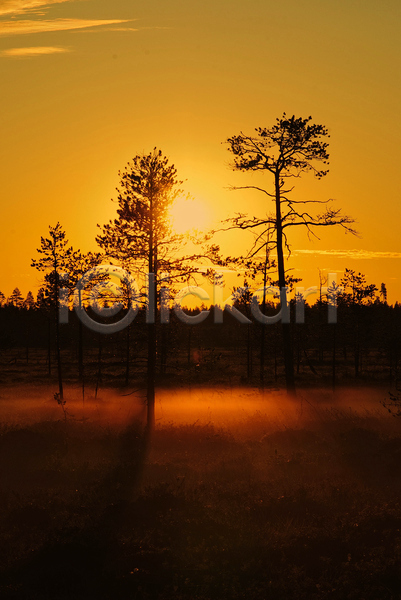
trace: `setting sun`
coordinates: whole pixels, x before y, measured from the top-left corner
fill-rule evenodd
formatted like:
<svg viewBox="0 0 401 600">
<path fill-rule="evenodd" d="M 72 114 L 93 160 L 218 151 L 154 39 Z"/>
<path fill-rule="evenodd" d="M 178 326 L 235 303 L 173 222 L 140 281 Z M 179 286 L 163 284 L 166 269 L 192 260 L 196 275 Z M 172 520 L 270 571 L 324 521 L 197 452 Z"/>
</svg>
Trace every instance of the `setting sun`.
<svg viewBox="0 0 401 600">
<path fill-rule="evenodd" d="M 180 198 L 176 200 L 171 209 L 172 226 L 175 231 L 180 234 L 185 233 L 191 230 L 204 230 L 209 226 L 210 220 L 209 208 L 202 201 L 195 199 L 190 199 Z"/>
</svg>

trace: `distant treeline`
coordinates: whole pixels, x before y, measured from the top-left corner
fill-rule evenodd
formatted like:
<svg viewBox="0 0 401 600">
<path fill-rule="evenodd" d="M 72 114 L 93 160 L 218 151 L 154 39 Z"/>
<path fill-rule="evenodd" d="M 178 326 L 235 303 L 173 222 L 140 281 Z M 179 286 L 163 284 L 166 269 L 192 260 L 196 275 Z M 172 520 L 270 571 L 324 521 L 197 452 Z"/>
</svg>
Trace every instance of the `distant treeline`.
<svg viewBox="0 0 401 600">
<path fill-rule="evenodd" d="M 401 305 L 397 303 L 392 306 L 387 303 L 385 285 L 380 289 L 365 285 L 351 289 L 344 287 L 337 297 L 337 323 L 328 323 L 328 306 L 326 297 L 322 296 L 314 305 L 305 304 L 305 323 L 297 323 L 295 317 L 297 298 L 290 302 L 291 330 L 295 372 L 298 384 L 339 385 L 352 379 L 397 382 L 400 351 Z M 251 318 L 249 300 L 243 299 L 235 305 L 244 314 L 253 320 L 250 324 L 242 324 L 228 312 L 224 311 L 223 323 L 214 323 L 214 307 L 202 323 L 191 325 L 184 323 L 171 311 L 170 324 L 160 324 L 160 319 L 156 318 L 157 338 L 157 360 L 156 371 L 159 384 L 178 384 L 192 379 L 200 383 L 220 383 L 246 382 L 258 385 L 282 385 L 284 373 L 280 322 L 264 325 Z M 69 309 L 68 324 L 60 325 L 60 342 L 64 380 L 69 383 L 90 382 L 97 385 L 111 385 L 124 386 L 143 381 L 146 376 L 148 330 L 144 309 L 140 309 L 131 325 L 119 332 L 108 335 L 94 332 L 82 325 L 74 311 Z M 9 380 L 9 370 L 13 371 L 13 380 L 23 379 L 38 380 L 56 375 L 55 336 L 55 308 L 43 303 L 40 293 L 36 302 L 30 292 L 24 301 L 18 289 L 0 307 L 1 380 Z M 272 315 L 277 313 L 277 308 L 272 302 L 266 302 L 265 313 Z M 187 314 L 194 316 L 199 310 L 184 309 Z M 123 309 L 113 320 L 120 320 L 124 313 Z"/>
</svg>

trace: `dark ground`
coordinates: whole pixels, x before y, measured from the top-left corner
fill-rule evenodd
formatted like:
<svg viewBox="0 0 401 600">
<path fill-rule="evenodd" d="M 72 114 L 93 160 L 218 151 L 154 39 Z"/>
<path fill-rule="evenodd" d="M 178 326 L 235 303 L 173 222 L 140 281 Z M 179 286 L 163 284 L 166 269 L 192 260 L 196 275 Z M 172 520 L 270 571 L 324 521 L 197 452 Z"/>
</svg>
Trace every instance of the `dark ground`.
<svg viewBox="0 0 401 600">
<path fill-rule="evenodd" d="M 148 448 L 143 441 L 141 424 L 133 418 L 127 427 L 127 415 L 105 395 L 79 412 L 72 401 L 66 420 L 49 392 L 35 390 L 35 403 L 29 403 L 26 390 L 15 389 L 15 407 L 23 397 L 25 404 L 12 418 L 10 388 L 0 397 L 3 417 L 0 434 L 0 595 L 2 599 L 53 600 L 218 599 L 271 600 L 289 599 L 388 600 L 401 598 L 401 472 L 401 421 L 385 412 L 375 396 L 366 410 L 361 406 L 362 390 L 353 409 L 346 406 L 356 392 L 338 392 L 337 400 L 330 401 L 330 393 L 315 392 L 310 405 L 307 396 L 287 404 L 282 396 L 264 396 L 252 405 L 256 391 L 227 390 L 227 398 L 204 390 L 202 399 L 192 392 L 192 404 L 179 413 L 186 390 L 181 390 L 173 409 L 166 398 L 157 407 L 158 425 Z"/>
</svg>

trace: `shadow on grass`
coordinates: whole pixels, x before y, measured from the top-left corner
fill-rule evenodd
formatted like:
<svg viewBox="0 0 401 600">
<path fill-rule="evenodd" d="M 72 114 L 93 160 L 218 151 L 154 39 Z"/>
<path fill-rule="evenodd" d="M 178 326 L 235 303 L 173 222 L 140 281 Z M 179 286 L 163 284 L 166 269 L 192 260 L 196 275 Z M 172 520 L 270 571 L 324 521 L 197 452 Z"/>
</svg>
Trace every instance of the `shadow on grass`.
<svg viewBox="0 0 401 600">
<path fill-rule="evenodd" d="M 401 586 L 401 506 L 399 501 L 401 475 L 398 467 L 401 448 L 401 434 L 384 420 L 336 412 L 292 428 L 275 429 L 259 414 L 238 431 L 217 429 L 212 425 L 167 425 L 157 428 L 150 447 L 145 443 L 139 423 L 121 431 L 87 423 L 41 423 L 23 428 L 2 428 L 0 439 L 0 496 L 3 509 L 0 516 L 1 599 L 32 600 L 83 600 L 102 599 L 125 600 L 362 600 L 397 600 Z"/>
<path fill-rule="evenodd" d="M 27 599 L 108 598 L 115 597 L 116 585 L 115 573 L 110 571 L 116 546 L 123 533 L 127 517 L 140 480 L 148 448 L 148 442 L 139 423 L 134 423 L 121 432 L 68 422 L 49 422 L 36 424 L 27 428 L 3 428 L 0 445 L 1 495 L 3 514 L 1 521 L 2 545 L 2 557 L 1 598 Z"/>
</svg>

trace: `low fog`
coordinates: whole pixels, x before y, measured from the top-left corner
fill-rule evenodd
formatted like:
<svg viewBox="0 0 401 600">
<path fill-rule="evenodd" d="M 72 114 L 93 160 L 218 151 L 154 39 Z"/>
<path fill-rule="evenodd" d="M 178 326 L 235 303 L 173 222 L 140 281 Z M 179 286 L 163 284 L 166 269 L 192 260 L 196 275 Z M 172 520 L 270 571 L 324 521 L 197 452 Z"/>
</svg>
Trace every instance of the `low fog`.
<svg viewBox="0 0 401 600">
<path fill-rule="evenodd" d="M 298 391 L 295 399 L 289 399 L 283 390 L 248 388 L 209 388 L 188 388 L 158 389 L 156 396 L 156 426 L 172 424 L 210 424 L 222 428 L 232 428 L 249 420 L 261 420 L 268 424 L 284 427 L 293 426 L 299 421 L 317 420 L 332 411 L 351 412 L 361 415 L 383 416 L 387 414 L 379 402 L 388 398 L 388 387 L 340 388 L 335 392 L 321 389 L 303 389 Z M 66 387 L 65 394 L 67 418 L 79 421 L 89 421 L 103 425 L 122 427 L 136 420 L 144 421 L 146 413 L 145 390 L 123 390 L 99 389 L 96 396 L 94 390 L 88 388 L 83 397 L 81 388 Z M 42 421 L 64 419 L 63 411 L 54 398 L 55 386 L 4 387 L 0 394 L 0 420 L 5 423 L 22 425 Z"/>
</svg>

